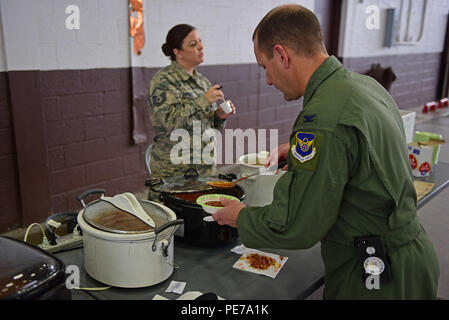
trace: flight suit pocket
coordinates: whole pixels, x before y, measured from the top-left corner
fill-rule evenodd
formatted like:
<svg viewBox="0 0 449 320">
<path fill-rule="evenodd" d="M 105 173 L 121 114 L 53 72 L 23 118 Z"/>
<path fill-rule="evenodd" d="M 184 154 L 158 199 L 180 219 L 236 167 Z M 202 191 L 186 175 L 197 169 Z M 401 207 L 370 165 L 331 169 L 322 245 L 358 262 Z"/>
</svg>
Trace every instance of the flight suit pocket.
<svg viewBox="0 0 449 320">
<path fill-rule="evenodd" d="M 289 222 L 290 211 L 289 208 L 290 186 L 293 180 L 294 176 L 294 172 L 285 172 L 275 185 L 273 197 L 272 207 L 274 206 L 275 210 L 270 210 L 271 214 L 266 217 L 266 219 L 270 228 L 280 231 L 283 231 L 287 229 Z"/>
</svg>

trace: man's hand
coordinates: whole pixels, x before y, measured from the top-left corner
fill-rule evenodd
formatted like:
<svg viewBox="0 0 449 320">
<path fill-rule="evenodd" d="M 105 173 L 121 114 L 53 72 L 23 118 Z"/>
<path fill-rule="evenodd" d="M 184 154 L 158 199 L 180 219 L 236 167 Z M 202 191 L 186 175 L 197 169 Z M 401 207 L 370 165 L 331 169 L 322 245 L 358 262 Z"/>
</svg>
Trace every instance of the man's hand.
<svg viewBox="0 0 449 320">
<path fill-rule="evenodd" d="M 269 156 L 268 161 L 265 165 L 265 167 L 268 167 L 287 160 L 288 154 L 290 148 L 290 144 L 286 143 L 279 146 L 278 148 L 271 151 Z M 287 171 L 288 167 L 286 164 L 282 169 L 283 171 Z M 278 170 L 276 170 L 277 174 Z"/>
<path fill-rule="evenodd" d="M 239 213 L 242 208 L 246 207 L 242 202 L 234 200 L 229 200 L 221 196 L 219 199 L 224 206 L 224 208 L 218 211 L 212 215 L 213 219 L 220 225 L 228 225 L 232 227 L 237 228 L 237 223 L 236 225 L 237 218 Z"/>
</svg>

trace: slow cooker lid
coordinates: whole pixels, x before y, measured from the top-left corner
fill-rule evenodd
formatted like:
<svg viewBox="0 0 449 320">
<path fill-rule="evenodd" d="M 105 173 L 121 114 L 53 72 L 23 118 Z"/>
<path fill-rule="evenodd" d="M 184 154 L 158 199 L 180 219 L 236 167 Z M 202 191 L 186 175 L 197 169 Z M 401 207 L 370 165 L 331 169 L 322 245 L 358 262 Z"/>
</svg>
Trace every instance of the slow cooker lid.
<svg viewBox="0 0 449 320">
<path fill-rule="evenodd" d="M 65 267 L 63 262 L 41 250 L 27 243 L 6 237 L 0 237 L 0 300 L 5 299 L 26 299 L 36 294 L 45 288 L 53 281 L 65 273 Z"/>
<path fill-rule="evenodd" d="M 155 229 L 152 227 L 133 215 L 114 206 L 109 202 L 99 199 L 88 204 L 84 209 L 83 216 L 87 223 L 96 228 L 108 232 L 126 234 L 137 234 L 151 232 Z M 157 228 L 165 224 L 170 221 L 170 217 L 168 213 L 158 206 L 148 201 L 138 200 L 147 215 L 152 218 L 155 223 L 155 228 Z"/>
<path fill-rule="evenodd" d="M 208 186 L 207 181 L 215 181 L 219 179 L 217 177 L 213 177 L 201 176 L 196 169 L 188 169 L 185 174 L 180 176 L 176 176 L 164 179 L 159 179 L 157 178 L 150 180 L 150 186 L 152 190 L 156 192 L 173 193 L 187 193 L 200 192 L 214 189 L 209 185 Z"/>
</svg>

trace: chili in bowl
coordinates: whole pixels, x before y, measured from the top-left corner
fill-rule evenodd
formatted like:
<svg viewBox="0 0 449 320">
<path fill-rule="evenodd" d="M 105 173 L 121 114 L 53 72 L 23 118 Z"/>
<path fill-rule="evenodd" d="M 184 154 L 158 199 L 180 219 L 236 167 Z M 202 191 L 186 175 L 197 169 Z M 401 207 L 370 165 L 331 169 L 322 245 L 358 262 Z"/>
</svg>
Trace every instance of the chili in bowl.
<svg viewBox="0 0 449 320">
<path fill-rule="evenodd" d="M 207 194 L 201 196 L 197 198 L 196 203 L 202 206 L 203 210 L 209 214 L 213 214 L 224 207 L 224 205 L 218 200 L 222 197 L 227 198 L 225 199 L 240 201 L 238 198 L 229 195 L 223 194 Z"/>
</svg>

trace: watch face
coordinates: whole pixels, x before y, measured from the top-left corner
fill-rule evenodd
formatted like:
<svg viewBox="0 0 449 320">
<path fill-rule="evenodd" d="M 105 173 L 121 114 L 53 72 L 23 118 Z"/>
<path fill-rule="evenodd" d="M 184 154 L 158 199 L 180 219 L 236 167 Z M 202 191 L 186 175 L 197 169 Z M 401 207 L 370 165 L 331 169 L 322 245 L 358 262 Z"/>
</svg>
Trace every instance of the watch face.
<svg viewBox="0 0 449 320">
<path fill-rule="evenodd" d="M 380 259 L 376 257 L 368 257 L 364 262 L 364 266 L 365 272 L 370 274 L 373 275 L 379 275 L 384 271 L 385 267 L 385 266 L 384 262 Z"/>
</svg>

